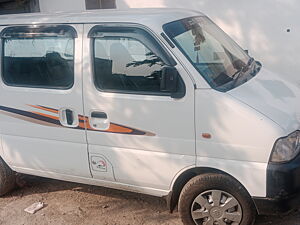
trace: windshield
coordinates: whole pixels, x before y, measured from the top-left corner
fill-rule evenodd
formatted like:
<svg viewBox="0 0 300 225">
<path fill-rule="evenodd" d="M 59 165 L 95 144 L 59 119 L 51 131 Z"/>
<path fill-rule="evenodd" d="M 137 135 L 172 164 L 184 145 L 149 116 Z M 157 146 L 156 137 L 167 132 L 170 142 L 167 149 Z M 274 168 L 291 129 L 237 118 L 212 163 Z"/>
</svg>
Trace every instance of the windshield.
<svg viewBox="0 0 300 225">
<path fill-rule="evenodd" d="M 242 78 L 244 82 L 253 77 L 258 71 L 257 67 L 261 65 L 253 65 L 255 61 L 231 39 L 216 25 L 209 19 L 206 17 L 202 16 L 198 17 L 188 18 L 166 24 L 163 28 L 166 33 L 169 37 L 190 61 L 193 65 L 212 87 L 221 91 L 227 91 L 241 84 L 243 82 L 236 82 L 237 80 Z"/>
</svg>

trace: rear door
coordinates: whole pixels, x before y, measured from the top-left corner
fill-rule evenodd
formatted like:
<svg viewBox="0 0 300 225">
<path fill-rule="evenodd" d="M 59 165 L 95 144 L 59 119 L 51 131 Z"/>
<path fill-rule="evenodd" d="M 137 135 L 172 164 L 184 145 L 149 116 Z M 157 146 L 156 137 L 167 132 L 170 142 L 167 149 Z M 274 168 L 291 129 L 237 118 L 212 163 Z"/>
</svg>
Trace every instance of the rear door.
<svg viewBox="0 0 300 225">
<path fill-rule="evenodd" d="M 90 177 L 87 153 L 87 147 L 84 124 L 81 119 L 83 115 L 81 62 L 82 56 L 82 35 L 83 25 L 37 25 L 33 26 L 13 26 L 4 28 L 1 34 L 2 50 L 2 63 L 0 93 L 0 129 L 5 161 L 18 172 L 45 175 L 47 171 L 49 176 L 60 174 L 85 177 Z"/>
<path fill-rule="evenodd" d="M 194 107 L 194 91 L 193 84 L 185 70 L 178 63 L 176 66 L 182 79 L 179 89 L 185 93 L 179 98 L 172 98 L 169 93 L 161 89 L 162 71 L 163 67 L 170 65 L 175 66 L 176 63 L 157 39 L 142 28 L 124 25 L 120 26 L 109 26 L 85 25 L 85 36 L 89 36 L 84 41 L 84 107 L 88 125 L 87 134 L 92 173 L 95 178 L 115 181 L 136 186 L 155 189 L 169 190 L 171 182 L 177 173 L 187 167 L 194 165 L 195 161 Z"/>
</svg>

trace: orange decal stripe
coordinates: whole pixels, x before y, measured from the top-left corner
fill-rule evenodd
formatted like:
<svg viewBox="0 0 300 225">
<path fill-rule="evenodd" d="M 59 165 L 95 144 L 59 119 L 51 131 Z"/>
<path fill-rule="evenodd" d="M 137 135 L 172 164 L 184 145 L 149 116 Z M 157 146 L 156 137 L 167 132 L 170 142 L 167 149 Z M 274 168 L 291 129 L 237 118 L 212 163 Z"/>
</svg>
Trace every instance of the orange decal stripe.
<svg viewBox="0 0 300 225">
<path fill-rule="evenodd" d="M 106 132 L 121 133 L 132 133 L 133 131 L 132 129 L 128 128 L 113 124 L 110 124 L 110 126 L 108 130 L 106 130 Z"/>
<path fill-rule="evenodd" d="M 90 124 L 89 119 L 85 117 L 85 121 L 87 129 L 90 130 L 96 130 L 94 128 L 90 126 Z"/>
<path fill-rule="evenodd" d="M 128 134 L 133 132 L 133 129 L 132 129 L 118 125 L 110 123 L 110 125 L 108 129 L 101 132 L 121 133 L 123 133 Z M 83 116 L 79 116 L 79 119 L 85 122 L 86 124 L 87 129 L 89 130 L 93 130 L 97 131 L 97 130 L 90 126 L 89 119 L 89 118 Z"/>
<path fill-rule="evenodd" d="M 59 120 L 59 117 L 46 114 L 33 111 L 32 112 L 32 113 L 43 116 L 49 118 L 56 120 Z"/>
<path fill-rule="evenodd" d="M 40 106 L 32 105 L 28 105 L 34 108 L 40 109 L 43 110 L 54 113 L 58 113 L 58 110 L 48 108 Z"/>
<path fill-rule="evenodd" d="M 83 122 L 79 121 L 78 127 L 83 128 L 81 129 L 85 129 L 85 122 Z"/>
<path fill-rule="evenodd" d="M 31 105 L 29 104 L 27 105 L 33 108 L 43 110 L 49 112 L 57 114 L 55 116 L 44 113 L 33 111 L 26 111 L 18 109 L 6 107 L 0 105 L 0 110 L 6 112 L 15 114 L 19 116 L 23 116 L 28 120 L 27 118 L 38 120 L 44 123 L 49 123 L 56 126 L 61 126 L 58 113 L 59 111 L 55 109 L 38 105 Z M 110 127 L 106 130 L 102 130 L 94 129 L 94 128 L 90 126 L 89 119 L 88 117 L 82 115 L 78 115 L 79 121 L 79 123 L 76 129 L 84 129 L 108 133 L 117 133 L 122 134 L 139 135 L 156 136 L 153 133 L 144 131 L 113 123 L 110 123 Z"/>
</svg>

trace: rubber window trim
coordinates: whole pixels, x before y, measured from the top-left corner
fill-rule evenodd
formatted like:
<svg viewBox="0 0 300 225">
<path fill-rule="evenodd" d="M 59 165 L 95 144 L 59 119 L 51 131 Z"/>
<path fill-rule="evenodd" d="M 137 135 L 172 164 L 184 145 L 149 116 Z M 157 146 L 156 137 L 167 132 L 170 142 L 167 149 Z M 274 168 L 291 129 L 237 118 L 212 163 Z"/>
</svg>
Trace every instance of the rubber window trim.
<svg viewBox="0 0 300 225">
<path fill-rule="evenodd" d="M 74 27 L 73 27 L 69 25 L 28 25 L 24 26 L 23 25 L 19 26 L 10 26 L 5 28 L 1 31 L 0 36 L 2 39 L 11 38 L 25 38 L 44 37 L 57 37 L 76 38 L 78 37 L 77 32 Z"/>
</svg>

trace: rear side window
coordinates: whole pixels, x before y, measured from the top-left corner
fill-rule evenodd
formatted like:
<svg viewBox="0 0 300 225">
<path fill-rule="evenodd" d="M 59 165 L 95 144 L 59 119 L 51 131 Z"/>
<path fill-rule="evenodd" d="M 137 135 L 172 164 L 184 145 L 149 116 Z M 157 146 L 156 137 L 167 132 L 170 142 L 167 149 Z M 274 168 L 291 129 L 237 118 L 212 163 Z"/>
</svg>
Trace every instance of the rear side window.
<svg viewBox="0 0 300 225">
<path fill-rule="evenodd" d="M 74 80 L 74 45 L 75 31 L 69 32 L 70 27 L 58 27 L 52 26 L 50 27 L 33 28 L 23 27 L 9 28 L 2 33 L 2 50 L 3 54 L 2 61 L 2 76 L 3 80 L 7 85 L 12 86 L 47 88 L 67 89 L 73 86 Z"/>
</svg>

